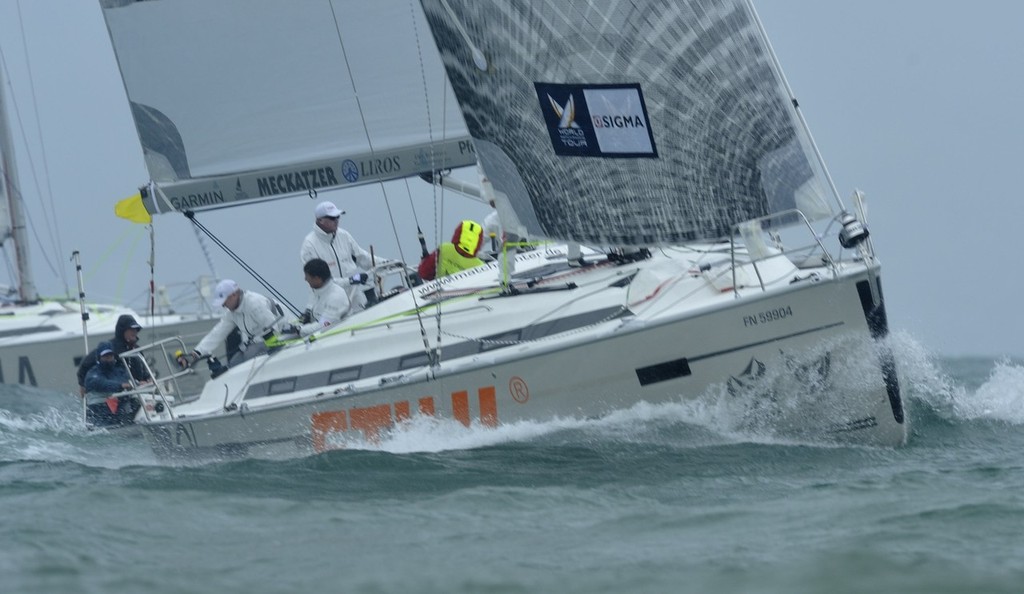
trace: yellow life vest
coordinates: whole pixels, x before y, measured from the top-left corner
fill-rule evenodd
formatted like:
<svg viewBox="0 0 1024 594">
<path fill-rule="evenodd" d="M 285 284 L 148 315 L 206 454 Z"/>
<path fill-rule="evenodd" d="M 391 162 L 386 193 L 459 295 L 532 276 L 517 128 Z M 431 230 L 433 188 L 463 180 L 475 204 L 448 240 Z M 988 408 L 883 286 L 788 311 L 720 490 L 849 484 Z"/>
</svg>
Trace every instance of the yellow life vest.
<svg viewBox="0 0 1024 594">
<path fill-rule="evenodd" d="M 483 265 L 483 261 L 475 257 L 468 258 L 460 254 L 453 243 L 448 242 L 441 244 L 439 250 L 439 262 L 437 265 L 435 278 L 453 274 L 479 266 Z"/>
</svg>

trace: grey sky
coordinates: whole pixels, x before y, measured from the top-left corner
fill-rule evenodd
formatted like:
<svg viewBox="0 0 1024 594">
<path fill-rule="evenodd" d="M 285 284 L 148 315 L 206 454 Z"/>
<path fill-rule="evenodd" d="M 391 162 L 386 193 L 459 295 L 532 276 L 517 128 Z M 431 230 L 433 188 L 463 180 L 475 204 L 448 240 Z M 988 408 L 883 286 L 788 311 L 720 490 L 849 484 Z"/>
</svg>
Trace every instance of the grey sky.
<svg viewBox="0 0 1024 594">
<path fill-rule="evenodd" d="M 990 0 L 975 4 L 922 0 L 861 0 L 857 2 L 763 0 L 754 2 L 844 201 L 856 187 L 867 193 L 871 234 L 883 265 L 883 282 L 891 324 L 938 354 L 1024 355 L 1024 322 L 1017 311 L 1021 284 L 1017 251 L 1023 214 L 1017 180 L 1024 154 L 1024 42 L 1020 35 L 1024 4 L 1013 0 Z M 20 1 L 12 0 L 0 0 L 0 38 L 29 150 L 18 128 L 14 133 L 23 190 L 29 198 L 33 228 L 43 239 L 51 264 L 63 267 L 71 290 L 76 292 L 69 256 L 75 248 L 83 254 L 87 296 L 92 300 L 134 301 L 145 293 L 148 280 L 148 238 L 143 227 L 113 217 L 113 204 L 148 179 L 98 4 L 87 0 Z M 306 300 L 297 249 L 312 223 L 312 200 L 300 198 L 201 215 L 202 221 L 299 306 Z M 188 281 L 210 272 L 188 222 L 177 214 L 157 218 L 157 283 Z M 329 196 L 348 214 L 341 221 L 364 247 L 373 244 L 378 253 L 395 257 L 395 239 L 380 189 L 367 188 Z M 407 262 L 419 260 L 404 183 L 388 186 L 391 206 L 404 230 L 401 239 Z M 47 295 L 64 294 L 64 284 L 52 272 L 37 243 L 31 248 L 39 287 Z M 448 194 L 442 236 L 463 216 L 482 217 L 485 210 Z M 39 200 L 36 178 L 56 206 L 62 253 L 55 252 Z M 418 219 L 431 240 L 436 219 L 430 191 L 420 181 L 415 199 Z M 219 273 L 250 287 L 256 284 L 213 245 L 209 247 Z M 34 101 L 25 67 L 25 46 L 31 63 Z M 36 121 L 38 115 L 45 152 L 45 170 Z M 7 282 L 6 271 L 0 269 L 0 284 Z"/>
</svg>

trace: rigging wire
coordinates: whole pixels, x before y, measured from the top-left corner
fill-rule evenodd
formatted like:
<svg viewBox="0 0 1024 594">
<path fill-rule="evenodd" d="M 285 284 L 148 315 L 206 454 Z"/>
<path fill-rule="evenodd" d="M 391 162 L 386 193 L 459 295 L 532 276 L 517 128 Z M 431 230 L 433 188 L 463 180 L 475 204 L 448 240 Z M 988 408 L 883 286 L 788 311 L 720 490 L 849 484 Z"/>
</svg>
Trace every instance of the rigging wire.
<svg viewBox="0 0 1024 594">
<path fill-rule="evenodd" d="M 832 193 L 833 197 L 840 209 L 845 212 L 846 208 L 842 200 L 841 196 L 809 127 L 791 86 L 782 69 L 781 64 L 759 16 L 751 1 L 747 0 L 745 4 L 757 27 L 760 35 L 760 39 L 766 46 L 776 72 L 781 80 L 792 105 L 793 110 L 810 145 Z"/>
<path fill-rule="evenodd" d="M 16 272 L 5 244 L 0 242 L 0 251 L 4 252 L 3 258 L 5 266 L 7 270 L 8 278 L 12 279 L 16 279 Z M 16 294 L 16 287 L 4 287 L 0 286 L 4 291 L 0 293 L 0 298 L 5 297 L 7 293 Z"/>
<path fill-rule="evenodd" d="M 41 127 L 41 120 L 36 110 L 35 124 L 42 164 L 45 189 L 44 191 L 40 184 L 33 165 L 31 169 L 34 182 L 43 195 L 43 213 L 51 244 L 55 244 L 58 254 L 64 253 L 60 233 L 55 234 L 57 217 L 50 178 L 45 140 Z M 28 84 L 33 107 L 38 105 L 32 72 L 31 59 L 27 44 L 27 38 L 25 33 L 20 0 L 17 1 L 17 8 L 19 25 L 25 62 L 28 73 Z M 66 294 L 71 295 L 64 267 L 60 266 L 58 270 Z M 21 135 L 25 136 L 24 126 Z M 27 139 L 23 140 L 27 147 Z M 29 155 L 31 165 L 31 155 Z"/>
<path fill-rule="evenodd" d="M 24 207 L 22 210 L 27 226 L 30 230 L 35 241 L 39 245 L 43 260 L 53 275 L 61 278 L 65 288 L 65 294 L 70 294 L 63 268 L 54 264 L 49 253 L 40 237 L 30 213 Z M 5 78 L 9 91 L 10 104 L 14 113 L 13 118 L 18 124 L 18 128 L 22 134 L 22 141 L 27 148 L 28 144 L 27 137 L 24 131 L 24 127 L 13 89 L 13 85 L 9 76 Z M 36 169 L 30 152 L 26 151 L 25 157 L 28 161 L 30 171 L 36 187 L 40 187 L 35 173 Z M 7 184 L 10 192 L 17 192 L 17 196 L 9 196 L 10 200 L 17 200 L 26 205 L 21 188 L 14 188 L 12 184 Z M 2 46 L 0 46 L 0 67 L 5 72 L 10 72 Z M 4 171 L 5 178 L 9 175 Z"/>
<path fill-rule="evenodd" d="M 416 12 L 412 2 L 409 3 L 413 24 L 424 94 L 424 104 L 427 114 L 428 135 L 431 147 L 430 154 L 432 169 L 435 173 L 432 194 L 433 198 L 435 250 L 435 269 L 440 270 L 440 246 L 443 236 L 442 224 L 444 211 L 445 189 L 441 181 L 443 174 L 438 166 L 436 153 L 434 148 L 433 129 L 430 107 L 429 85 L 426 76 L 426 70 L 423 60 L 423 51 L 416 19 Z M 433 363 L 432 367 L 441 362 L 442 328 L 441 314 L 442 310 L 442 300 L 437 300 L 435 310 L 436 337 L 434 350 L 431 354 L 426 335 L 426 330 L 419 312 L 419 307 L 413 296 L 427 356 Z M 441 141 L 445 141 L 447 130 L 447 86 L 450 82 L 444 73 L 442 83 Z M 460 30 L 464 32 L 451 10 L 445 2 L 449 14 Z"/>
<path fill-rule="evenodd" d="M 195 228 L 198 229 L 208 236 L 215 244 L 237 263 L 280 302 L 287 306 L 289 310 L 296 316 L 300 316 L 300 310 L 293 304 L 279 291 L 268 281 L 217 237 L 207 228 L 197 220 L 193 211 L 188 210 L 183 213 L 185 217 L 190 220 Z"/>
<path fill-rule="evenodd" d="M 352 84 L 353 92 L 363 129 L 364 134 L 371 153 L 375 152 L 365 115 L 352 71 L 340 26 L 333 4 L 331 4 L 331 10 L 335 25 L 336 32 L 348 77 Z M 412 294 L 414 308 L 421 332 L 425 352 L 430 356 L 430 349 L 419 308 L 407 274 L 402 273 L 403 283 Z M 379 182 L 389 216 L 401 260 L 405 260 L 387 190 L 383 181 Z M 414 29 L 417 48 L 424 80 L 424 92 L 426 93 L 425 73 L 422 62 L 422 51 L 419 41 L 419 36 L 414 4 L 410 1 L 409 5 Z M 428 132 L 430 136 L 430 160 L 432 164 L 436 163 L 436 158 L 433 140 L 432 128 L 430 124 L 429 103 L 428 105 Z M 437 362 L 431 359 L 432 367 Z"/>
</svg>

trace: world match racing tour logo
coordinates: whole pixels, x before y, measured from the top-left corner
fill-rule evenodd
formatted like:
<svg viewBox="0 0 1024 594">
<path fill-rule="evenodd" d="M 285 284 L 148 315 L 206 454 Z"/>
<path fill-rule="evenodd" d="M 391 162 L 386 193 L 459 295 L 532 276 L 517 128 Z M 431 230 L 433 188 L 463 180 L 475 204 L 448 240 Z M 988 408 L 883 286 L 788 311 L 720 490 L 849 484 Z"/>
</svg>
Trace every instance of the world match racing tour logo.
<svg viewBox="0 0 1024 594">
<path fill-rule="evenodd" d="M 647 110 L 639 84 L 580 85 L 572 84 L 534 83 L 555 154 L 559 155 L 613 158 L 657 158 L 657 152 Z"/>
</svg>

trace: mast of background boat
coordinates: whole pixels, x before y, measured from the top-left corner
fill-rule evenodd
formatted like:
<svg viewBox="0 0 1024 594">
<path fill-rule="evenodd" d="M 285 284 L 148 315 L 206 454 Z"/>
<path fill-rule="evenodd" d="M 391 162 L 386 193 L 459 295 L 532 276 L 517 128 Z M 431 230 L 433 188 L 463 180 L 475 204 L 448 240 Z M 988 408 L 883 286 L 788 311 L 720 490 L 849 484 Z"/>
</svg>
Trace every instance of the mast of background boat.
<svg viewBox="0 0 1024 594">
<path fill-rule="evenodd" d="M 85 300 L 84 283 L 82 273 L 82 268 L 80 262 L 80 254 L 77 250 L 72 253 L 72 260 L 75 264 L 76 273 L 78 285 L 78 292 L 83 331 L 84 350 L 83 353 L 88 354 L 90 350 L 88 340 L 87 323 L 89 319 L 89 313 L 85 304 Z"/>
<path fill-rule="evenodd" d="M 25 304 L 38 302 L 38 296 L 29 264 L 27 230 L 23 205 L 23 199 L 18 181 L 16 163 L 15 163 L 5 98 L 6 78 L 4 70 L 0 66 L 0 172 L 3 176 L 3 188 L 7 198 L 11 228 L 11 236 L 15 249 L 20 301 Z"/>
</svg>

